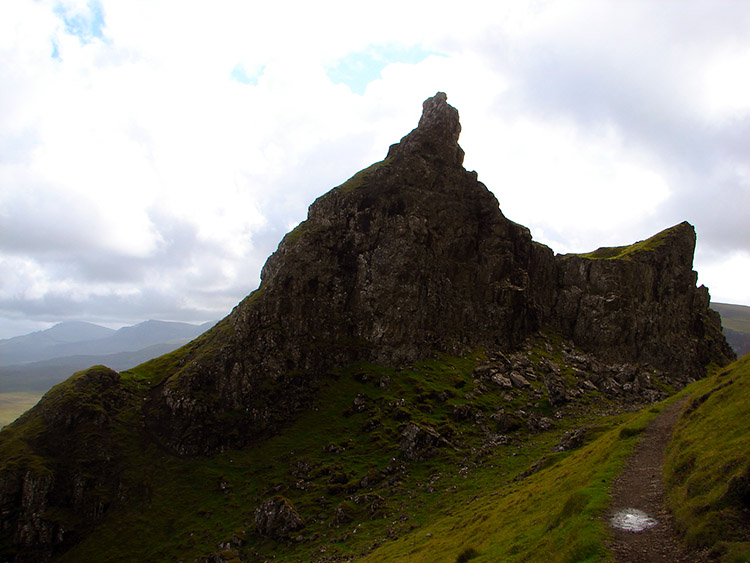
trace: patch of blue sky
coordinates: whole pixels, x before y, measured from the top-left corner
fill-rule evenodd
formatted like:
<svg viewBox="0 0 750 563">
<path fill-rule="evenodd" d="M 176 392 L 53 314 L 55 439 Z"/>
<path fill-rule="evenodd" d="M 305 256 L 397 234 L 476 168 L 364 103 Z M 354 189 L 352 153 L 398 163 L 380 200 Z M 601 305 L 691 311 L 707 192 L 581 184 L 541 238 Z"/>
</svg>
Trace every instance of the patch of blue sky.
<svg viewBox="0 0 750 563">
<path fill-rule="evenodd" d="M 82 44 L 86 44 L 91 42 L 95 39 L 103 40 L 104 36 L 103 30 L 105 26 L 104 13 L 100 0 L 89 0 L 86 5 L 86 11 L 74 12 L 70 9 L 62 4 L 57 4 L 54 9 L 54 13 L 61 18 L 65 26 L 65 31 L 69 34 L 77 37 Z"/>
<path fill-rule="evenodd" d="M 336 84 L 342 83 L 349 87 L 354 93 L 363 95 L 368 84 L 380 78 L 382 70 L 390 64 L 396 63 L 417 64 L 431 55 L 440 55 L 440 53 L 426 50 L 419 46 L 408 46 L 389 44 L 383 45 L 373 45 L 362 51 L 349 54 L 336 62 L 336 64 L 327 70 L 328 77 Z"/>
<path fill-rule="evenodd" d="M 53 40 L 52 43 L 52 47 L 51 58 L 60 62 L 61 58 L 57 42 Z"/>
<path fill-rule="evenodd" d="M 237 63 L 231 73 L 230 78 L 235 81 L 244 84 L 253 85 L 253 86 L 257 85 L 261 75 L 262 75 L 265 67 L 261 66 L 249 72 L 242 63 Z"/>
</svg>

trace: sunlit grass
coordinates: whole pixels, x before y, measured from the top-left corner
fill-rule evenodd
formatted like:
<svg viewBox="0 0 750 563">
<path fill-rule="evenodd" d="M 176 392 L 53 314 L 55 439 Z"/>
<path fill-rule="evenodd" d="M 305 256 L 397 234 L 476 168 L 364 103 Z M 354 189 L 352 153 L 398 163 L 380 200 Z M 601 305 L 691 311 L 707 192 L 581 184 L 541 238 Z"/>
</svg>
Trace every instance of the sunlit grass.
<svg viewBox="0 0 750 563">
<path fill-rule="evenodd" d="M 5 393 L 0 393 L 0 428 L 12 422 L 27 410 L 36 404 L 43 394 L 42 392 L 9 392 Z"/>
<path fill-rule="evenodd" d="M 380 562 L 394 561 L 427 562 L 482 561 L 568 563 L 604 561 L 609 555 L 605 545 L 608 535 L 602 516 L 607 509 L 609 500 L 608 492 L 614 478 L 620 472 L 638 439 L 640 433 L 661 409 L 652 408 L 626 418 L 618 417 L 600 422 L 610 428 L 596 439 L 578 451 L 563 455 L 550 466 L 519 482 L 507 485 L 500 480 L 493 488 L 491 479 L 486 480 L 484 494 L 414 532 L 373 552 L 365 561 Z"/>
<path fill-rule="evenodd" d="M 746 356 L 713 376 L 696 384 L 691 401 L 678 425 L 673 439 L 669 445 L 665 469 L 669 503 L 674 512 L 676 523 L 688 543 L 697 547 L 711 548 L 725 562 L 750 561 L 750 457 L 750 356 Z"/>
</svg>

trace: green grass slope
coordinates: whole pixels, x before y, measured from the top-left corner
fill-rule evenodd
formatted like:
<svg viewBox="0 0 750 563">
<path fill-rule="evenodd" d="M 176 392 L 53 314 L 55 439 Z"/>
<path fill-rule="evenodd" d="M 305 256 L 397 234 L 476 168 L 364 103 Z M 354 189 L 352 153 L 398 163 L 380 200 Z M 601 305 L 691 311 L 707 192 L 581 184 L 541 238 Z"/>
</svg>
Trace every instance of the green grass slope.
<svg viewBox="0 0 750 563">
<path fill-rule="evenodd" d="M 225 560 L 325 561 L 365 557 L 367 561 L 498 561 L 601 561 L 607 558 L 605 525 L 599 518 L 607 508 L 607 490 L 636 442 L 638 434 L 659 411 L 658 406 L 636 414 L 601 414 L 615 411 L 617 406 L 596 392 L 565 408 L 566 414 L 545 431 L 532 432 L 525 425 L 497 428 L 489 415 L 501 406 L 504 411 L 555 417 L 538 380 L 527 391 L 484 388 L 472 375 L 481 353 L 464 358 L 440 357 L 399 371 L 362 363 L 337 371 L 321 391 L 314 407 L 273 437 L 247 449 L 226 452 L 211 458 L 182 459 L 171 456 L 127 431 L 134 423 L 124 411 L 114 431 L 126 456 L 120 475 L 131 491 L 141 491 L 112 507 L 96 530 L 57 561 L 117 561 L 148 560 L 192 560 L 217 554 Z M 279 494 L 290 501 L 305 523 L 305 528 L 283 540 L 268 539 L 256 533 L 252 513 L 265 499 Z M 404 427 L 411 423 L 436 429 L 447 441 L 421 460 L 407 460 L 399 449 Z M 586 443 L 577 450 L 558 452 L 555 447 L 568 430 L 586 426 Z M 151 364 L 122 376 L 126 387 L 146 385 L 145 373 L 155 367 Z M 527 352 L 530 358 L 553 357 L 558 352 L 544 346 Z M 456 415 L 469 405 L 471 414 Z"/>
<path fill-rule="evenodd" d="M 689 544 L 709 548 L 725 562 L 737 563 L 750 560 L 750 357 L 746 356 L 715 375 L 696 384 L 692 399 L 681 419 L 669 447 L 665 472 L 669 500 L 677 524 Z"/>
<path fill-rule="evenodd" d="M 593 390 L 561 408 L 550 406 L 541 381 L 531 379 L 529 388 L 507 390 L 476 379 L 475 366 L 486 361 L 482 352 L 461 358 L 442 356 L 399 370 L 359 363 L 333 372 L 311 408 L 276 434 L 246 449 L 227 451 L 213 457 L 181 458 L 166 453 L 145 435 L 139 405 L 171 364 L 192 353 L 190 346 L 122 374 L 114 408 L 106 407 L 108 390 L 95 398 L 78 396 L 78 381 L 98 374 L 95 367 L 52 389 L 38 409 L 51 414 L 86 405 L 95 420 L 106 412 L 108 423 L 91 427 L 91 439 L 102 443 L 116 467 L 116 483 L 92 474 L 110 495 L 104 521 L 54 561 L 193 561 L 201 557 L 233 561 L 409 561 L 602 562 L 612 560 L 606 547 L 608 492 L 647 424 L 661 411 L 663 403 L 625 414 L 618 403 Z M 742 510 L 736 503 L 747 491 L 748 409 L 740 399 L 750 383 L 749 364 L 740 362 L 718 376 L 694 384 L 681 393 L 695 392 L 690 414 L 683 420 L 667 473 L 678 517 L 691 543 L 712 543 L 732 561 L 743 561 Z M 3 431 L 0 452 L 5 462 L 22 464 L 43 475 L 61 460 L 43 460 L 33 446 L 45 417 L 30 418 L 35 424 L 16 423 Z M 304 528 L 281 540 L 264 537 L 255 530 L 254 510 L 274 495 L 286 497 L 304 521 Z M 408 459 L 401 450 L 404 428 L 411 424 L 436 429 L 445 440 L 419 459 Z M 554 338 L 540 340 L 524 352 L 531 362 L 563 360 Z M 556 447 L 567 432 L 586 429 L 585 442 L 567 452 Z M 551 424 L 533 430 L 522 418 L 546 417 Z M 564 378 L 575 377 L 567 366 L 562 365 Z M 101 460 L 91 458 L 93 472 Z M 63 520 L 72 529 L 81 523 Z"/>
<path fill-rule="evenodd" d="M 660 232 L 648 239 L 628 245 L 612 247 L 601 247 L 593 251 L 586 253 L 572 254 L 569 256 L 577 256 L 590 259 L 613 260 L 630 260 L 638 255 L 642 253 L 650 252 L 663 245 L 678 227 L 682 228 L 682 224 Z"/>
<path fill-rule="evenodd" d="M 496 472 L 488 472 L 485 477 L 485 494 L 453 508 L 418 530 L 375 551 L 363 561 L 411 561 L 438 562 L 481 561 L 570 563 L 605 561 L 611 557 L 605 545 L 609 535 L 603 517 L 609 505 L 608 490 L 634 448 L 639 435 L 664 406 L 660 405 L 632 415 L 600 419 L 596 428 L 598 437 L 576 452 L 541 456 L 539 470 L 524 479 L 506 482 Z"/>
</svg>

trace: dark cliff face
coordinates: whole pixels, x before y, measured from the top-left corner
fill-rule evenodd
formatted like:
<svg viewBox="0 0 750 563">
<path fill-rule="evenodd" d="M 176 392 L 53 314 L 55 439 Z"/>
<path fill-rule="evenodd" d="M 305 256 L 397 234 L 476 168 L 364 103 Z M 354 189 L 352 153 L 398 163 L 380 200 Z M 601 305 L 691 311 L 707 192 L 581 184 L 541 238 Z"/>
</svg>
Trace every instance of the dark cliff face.
<svg viewBox="0 0 750 563">
<path fill-rule="evenodd" d="M 696 240 L 695 231 L 689 223 L 683 222 L 648 239 L 627 247 L 603 248 L 586 255 L 558 256 L 558 291 L 549 321 L 582 348 L 595 352 L 605 359 L 649 364 L 669 374 L 674 381 L 683 384 L 703 376 L 706 365 L 712 361 L 722 363 L 734 357 L 721 334 L 721 327 L 715 313 L 709 309 L 709 293 L 704 286 L 696 287 L 697 274 L 691 269 Z"/>
<path fill-rule="evenodd" d="M 23 419 L 1 434 L 0 446 L 22 452 L 0 468 L 0 507 L 3 519 L 1 532 L 20 546 L 40 545 L 36 557 L 72 540 L 70 531 L 38 516 L 52 505 L 94 522 L 128 490 L 114 473 L 120 453 L 112 433 L 134 433 L 174 454 L 196 456 L 245 445 L 271 433 L 310 404 L 316 389 L 334 368 L 361 360 L 392 366 L 406 365 L 440 351 L 460 355 L 482 348 L 489 352 L 509 352 L 539 330 L 559 336 L 610 363 L 621 362 L 658 369 L 678 385 L 703 375 L 709 363 L 725 364 L 733 355 L 722 335 L 717 315 L 708 309 L 708 291 L 697 287 L 692 263 L 696 232 L 686 222 L 626 248 L 600 249 L 588 255 L 555 256 L 549 248 L 532 241 L 529 230 L 505 218 L 491 192 L 462 166 L 464 153 L 457 143 L 461 128 L 457 112 L 440 92 L 426 101 L 419 126 L 390 149 L 386 158 L 319 198 L 310 208 L 308 219 L 287 235 L 263 268 L 261 286 L 213 329 L 183 349 L 148 364 L 149 382 L 130 378 L 126 386 L 113 371 L 82 377 L 55 390 Z M 56 442 L 82 450 L 49 463 L 44 461 Z M 88 393 L 98 398 L 78 414 L 74 399 Z M 73 399 L 58 403 L 73 388 Z"/>
<path fill-rule="evenodd" d="M 78 542 L 104 515 L 109 505 L 127 495 L 119 476 L 124 455 L 113 435 L 113 420 L 122 409 L 135 407 L 133 396 L 121 386 L 119 374 L 103 366 L 95 366 L 70 378 L 47 393 L 37 406 L 0 434 L 1 459 L 0 472 L 0 559 L 6 562 L 4 541 L 10 541 L 19 549 L 17 561 L 46 561 L 51 556 Z"/>
<path fill-rule="evenodd" d="M 235 309 L 227 320 L 233 332 L 220 358 L 213 356 L 165 384 L 151 430 L 170 448 L 190 455 L 217 448 L 219 435 L 226 445 L 228 433 L 218 423 L 215 437 L 206 435 L 205 413 L 197 411 L 191 398 L 196 392 L 217 397 L 217 409 L 248 409 L 241 419 L 240 441 L 300 409 L 310 388 L 332 367 L 361 359 L 394 366 L 415 361 L 437 351 L 461 354 L 478 347 L 511 348 L 540 327 L 541 311 L 536 294 L 551 293 L 541 284 L 534 285 L 531 273 L 536 262 L 552 274 L 553 252 L 532 242 L 529 230 L 504 218 L 492 193 L 462 166 L 463 152 L 457 143 L 460 127 L 457 111 L 447 104 L 444 93 L 426 101 L 419 127 L 390 148 L 387 157 L 323 196 L 310 207 L 308 219 L 287 235 L 265 265 L 259 290 Z M 273 399 L 269 406 L 267 390 L 282 389 Z M 195 425 L 196 416 L 205 419 L 200 429 Z"/>
<path fill-rule="evenodd" d="M 708 291 L 695 287 L 696 275 L 691 266 L 696 234 L 686 222 L 637 245 L 576 256 L 555 256 L 549 248 L 533 242 L 528 230 L 504 217 L 493 194 L 462 166 L 464 152 L 457 144 L 460 128 L 457 112 L 440 92 L 426 101 L 418 127 L 390 149 L 386 158 L 319 198 L 310 208 L 308 219 L 287 235 L 265 265 L 259 290 L 239 305 L 225 322 L 222 348 L 171 377 L 150 406 L 150 429 L 161 443 L 177 453 L 196 455 L 242 444 L 282 422 L 304 406 L 313 389 L 330 368 L 361 359 L 394 366 L 415 361 L 437 351 L 460 354 L 479 348 L 509 350 L 539 329 L 549 328 L 605 359 L 648 364 L 667 373 L 682 383 L 701 376 L 709 360 L 720 362 L 731 356 L 708 310 Z M 706 334 L 719 344 L 706 344 Z"/>
</svg>

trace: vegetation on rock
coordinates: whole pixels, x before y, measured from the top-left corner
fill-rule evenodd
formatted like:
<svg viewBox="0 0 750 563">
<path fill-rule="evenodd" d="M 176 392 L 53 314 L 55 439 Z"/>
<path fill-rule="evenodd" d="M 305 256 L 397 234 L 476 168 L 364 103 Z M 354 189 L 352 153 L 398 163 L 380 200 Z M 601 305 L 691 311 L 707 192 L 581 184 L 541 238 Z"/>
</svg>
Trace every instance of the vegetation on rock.
<svg viewBox="0 0 750 563">
<path fill-rule="evenodd" d="M 441 92 L 426 101 L 419 127 L 390 148 L 386 159 L 315 200 L 307 220 L 286 236 L 263 268 L 261 286 L 210 331 L 178 350 L 120 374 L 103 367 L 90 368 L 53 389 L 33 410 L 0 433 L 0 557 L 12 560 L 96 561 L 106 552 L 108 561 L 155 560 L 247 560 L 330 561 L 368 556 L 375 560 L 506 560 L 595 561 L 604 556 L 605 526 L 596 518 L 606 507 L 606 489 L 652 412 L 627 414 L 637 407 L 661 400 L 734 357 L 691 267 L 696 233 L 685 222 L 632 249 L 611 253 L 626 259 L 555 255 L 500 212 L 496 198 L 463 165 L 458 114 Z"/>
</svg>

